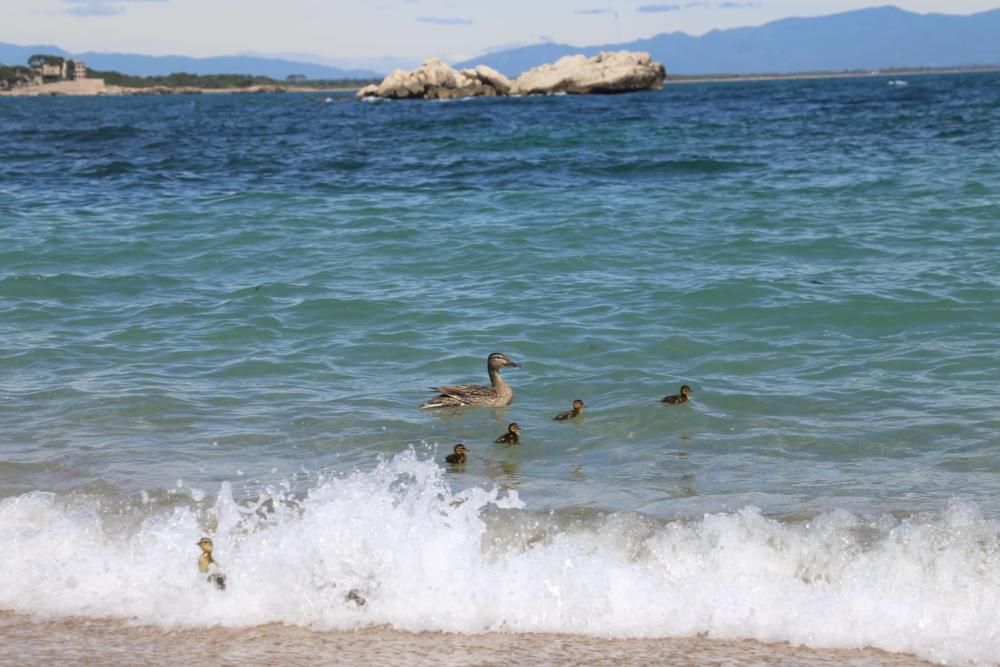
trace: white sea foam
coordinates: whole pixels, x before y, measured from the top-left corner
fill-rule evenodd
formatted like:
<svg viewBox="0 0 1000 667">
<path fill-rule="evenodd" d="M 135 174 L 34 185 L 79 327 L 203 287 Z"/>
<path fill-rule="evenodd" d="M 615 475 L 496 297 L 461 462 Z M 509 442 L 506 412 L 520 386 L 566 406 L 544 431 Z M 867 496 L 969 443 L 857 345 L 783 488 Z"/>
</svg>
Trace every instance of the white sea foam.
<svg viewBox="0 0 1000 667">
<path fill-rule="evenodd" d="M 0 608 L 44 615 L 117 616 L 165 626 L 247 625 L 278 622 L 331 630 L 383 624 L 405 630 L 560 632 L 615 637 L 707 636 L 794 642 L 816 647 L 874 647 L 949 662 L 1000 661 L 1000 528 L 971 505 L 955 501 L 938 514 L 900 520 L 831 512 L 807 522 L 778 522 L 751 508 L 687 522 L 664 523 L 629 514 L 594 515 L 582 520 L 528 513 L 516 495 L 475 488 L 453 494 L 440 467 L 407 451 L 367 472 L 321 480 L 303 500 L 293 501 L 281 488 L 251 504 L 237 503 L 225 483 L 209 511 L 201 512 L 186 507 L 150 514 L 137 529 L 114 528 L 91 506 L 40 491 L 0 501 L 0 538 L 6 549 L 0 573 Z M 229 579 L 226 591 L 214 590 L 198 572 L 196 540 L 205 533 L 214 538 L 215 556 Z M 345 598 L 350 589 L 359 591 L 368 602 L 360 607 Z"/>
</svg>

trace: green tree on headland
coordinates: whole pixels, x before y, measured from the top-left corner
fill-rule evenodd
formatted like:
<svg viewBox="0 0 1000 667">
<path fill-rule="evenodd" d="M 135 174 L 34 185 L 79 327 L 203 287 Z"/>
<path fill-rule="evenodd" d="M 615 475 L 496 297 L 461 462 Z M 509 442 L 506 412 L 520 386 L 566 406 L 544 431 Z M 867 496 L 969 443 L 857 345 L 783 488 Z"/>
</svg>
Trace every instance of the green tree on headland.
<svg viewBox="0 0 1000 667">
<path fill-rule="evenodd" d="M 19 85 L 23 85 L 32 80 L 33 73 L 29 68 L 21 66 L 9 66 L 0 64 L 0 89 L 11 88 Z"/>
<path fill-rule="evenodd" d="M 34 54 L 28 60 L 28 65 L 32 68 L 37 68 L 43 65 L 50 65 L 61 66 L 65 60 L 64 58 L 58 56 L 45 54 Z"/>
<path fill-rule="evenodd" d="M 181 72 L 162 76 L 151 76 L 143 77 L 124 74 L 116 71 L 105 71 L 89 70 L 90 78 L 101 78 L 109 85 L 133 88 L 167 87 L 172 88 L 191 87 L 209 89 L 243 89 L 255 86 L 281 86 L 286 87 L 290 84 L 317 87 L 340 87 L 351 88 L 360 86 L 370 82 L 347 79 L 341 80 L 309 80 L 281 81 L 268 77 L 239 74 L 220 74 L 200 75 Z"/>
</svg>

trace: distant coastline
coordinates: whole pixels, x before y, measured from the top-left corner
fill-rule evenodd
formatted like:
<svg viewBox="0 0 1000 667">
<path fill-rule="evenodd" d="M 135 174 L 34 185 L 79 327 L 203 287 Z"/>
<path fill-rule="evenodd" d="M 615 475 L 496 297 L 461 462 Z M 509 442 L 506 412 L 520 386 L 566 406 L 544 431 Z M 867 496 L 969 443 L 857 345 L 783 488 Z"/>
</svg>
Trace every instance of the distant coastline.
<svg viewBox="0 0 1000 667">
<path fill-rule="evenodd" d="M 354 92 L 364 84 L 349 84 L 325 86 L 263 85 L 225 88 L 190 86 L 165 86 L 131 87 L 104 85 L 100 79 L 88 79 L 74 82 L 64 82 L 21 87 L 16 89 L 0 91 L 0 97 L 90 96 L 180 95 L 203 94 L 248 94 L 271 93 L 315 93 Z"/>
<path fill-rule="evenodd" d="M 67 96 L 106 96 L 169 95 L 294 93 L 320 93 L 354 92 L 368 82 L 359 82 L 358 84 L 310 85 L 263 84 L 240 87 L 166 86 L 161 85 L 138 87 L 107 85 L 103 80 L 95 78 L 18 87 L 10 90 L 0 90 L 0 97 L 44 97 Z"/>
<path fill-rule="evenodd" d="M 355 92 L 372 81 L 338 82 L 333 85 L 316 85 L 273 83 L 236 87 L 174 86 L 155 85 L 142 87 L 110 85 L 100 79 L 94 78 L 21 87 L 9 90 L 0 90 L 0 97 L 81 96 L 189 95 L 198 94 L 325 93 L 348 93 Z M 923 67 L 865 70 L 776 73 L 677 75 L 668 73 L 664 85 L 676 84 L 721 83 L 761 81 L 827 79 L 929 75 L 996 72 L 1000 71 L 1000 65 L 979 65 L 964 67 Z"/>
<path fill-rule="evenodd" d="M 871 70 L 829 71 L 782 73 L 741 74 L 672 75 L 668 72 L 665 84 L 713 83 L 779 80 L 800 80 L 903 76 L 913 76 L 937 74 L 953 74 L 983 72 L 1000 72 L 1000 65 L 978 65 L 963 67 L 935 67 L 891 68 Z"/>
<path fill-rule="evenodd" d="M 0 94 L 11 96 L 115 96 L 176 94 L 235 93 L 327 92 L 352 91 L 374 80 L 370 79 L 310 79 L 303 75 L 289 75 L 283 80 L 248 74 L 197 74 L 178 72 L 163 76 L 135 76 L 112 70 L 95 70 L 82 61 L 49 54 L 35 54 L 30 57 L 26 66 L 0 64 Z"/>
</svg>

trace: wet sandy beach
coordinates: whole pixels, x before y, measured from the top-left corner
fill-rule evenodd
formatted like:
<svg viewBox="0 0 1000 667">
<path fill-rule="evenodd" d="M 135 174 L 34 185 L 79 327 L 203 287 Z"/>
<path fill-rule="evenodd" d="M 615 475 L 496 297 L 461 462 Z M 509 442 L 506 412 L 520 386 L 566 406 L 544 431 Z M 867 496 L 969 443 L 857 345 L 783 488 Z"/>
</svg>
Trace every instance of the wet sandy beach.
<svg viewBox="0 0 1000 667">
<path fill-rule="evenodd" d="M 439 633 L 405 633 L 379 627 L 352 632 L 325 632 L 275 624 L 245 628 L 180 629 L 172 630 L 132 625 L 115 619 L 80 619 L 41 620 L 0 611 L 0 664 L 101 665 L 293 665 L 338 664 L 363 665 L 440 665 L 448 667 L 479 665 L 796 665 L 820 666 L 831 665 L 873 666 L 892 665 L 929 665 L 913 657 L 872 650 L 817 650 L 783 643 L 767 644 L 751 641 L 728 641 L 703 638 L 610 640 L 572 635 L 491 633 L 478 635 Z"/>
</svg>

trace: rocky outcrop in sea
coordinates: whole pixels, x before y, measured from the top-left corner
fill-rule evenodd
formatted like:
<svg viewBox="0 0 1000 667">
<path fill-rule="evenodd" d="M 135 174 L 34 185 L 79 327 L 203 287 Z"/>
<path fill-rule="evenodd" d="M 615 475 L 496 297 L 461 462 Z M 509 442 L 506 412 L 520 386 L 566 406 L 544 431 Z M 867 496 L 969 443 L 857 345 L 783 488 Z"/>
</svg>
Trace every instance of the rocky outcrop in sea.
<svg viewBox="0 0 1000 667">
<path fill-rule="evenodd" d="M 358 91 L 357 98 L 414 99 L 441 99 L 483 96 L 568 94 L 609 94 L 661 88 L 666 75 L 663 64 L 652 61 L 649 53 L 619 51 L 602 53 L 589 58 L 582 55 L 564 57 L 553 63 L 535 68 L 523 73 L 513 81 L 490 67 L 480 65 L 473 69 L 455 70 L 439 59 L 429 60 L 413 71 L 394 70 L 379 85 L 369 85 Z"/>
<path fill-rule="evenodd" d="M 439 99 L 486 96 L 508 95 L 511 89 L 511 82 L 506 76 L 487 66 L 480 65 L 473 69 L 455 70 L 436 57 L 424 62 L 418 69 L 408 72 L 397 69 L 390 73 L 380 84 L 366 86 L 358 91 L 357 98 L 373 97 L 392 99 L 418 98 Z"/>
<path fill-rule="evenodd" d="M 568 93 L 573 94 L 608 94 L 660 89 L 666 76 L 665 67 L 660 63 L 652 61 L 651 56 L 645 52 L 618 51 L 614 52 L 602 52 L 590 58 L 583 55 L 566 56 L 553 63 L 540 66 L 522 73 L 514 82 L 511 93 L 517 95 Z"/>
</svg>

